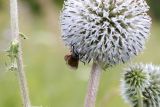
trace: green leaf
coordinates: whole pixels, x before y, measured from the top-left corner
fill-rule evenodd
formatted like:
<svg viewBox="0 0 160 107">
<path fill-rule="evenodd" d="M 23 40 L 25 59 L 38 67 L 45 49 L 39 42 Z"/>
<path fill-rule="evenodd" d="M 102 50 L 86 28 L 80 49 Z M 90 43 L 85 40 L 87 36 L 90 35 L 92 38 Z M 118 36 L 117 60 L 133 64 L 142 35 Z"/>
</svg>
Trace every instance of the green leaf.
<svg viewBox="0 0 160 107">
<path fill-rule="evenodd" d="M 19 35 L 21 37 L 24 39 L 28 39 L 28 37 L 24 34 L 20 32 Z"/>
</svg>

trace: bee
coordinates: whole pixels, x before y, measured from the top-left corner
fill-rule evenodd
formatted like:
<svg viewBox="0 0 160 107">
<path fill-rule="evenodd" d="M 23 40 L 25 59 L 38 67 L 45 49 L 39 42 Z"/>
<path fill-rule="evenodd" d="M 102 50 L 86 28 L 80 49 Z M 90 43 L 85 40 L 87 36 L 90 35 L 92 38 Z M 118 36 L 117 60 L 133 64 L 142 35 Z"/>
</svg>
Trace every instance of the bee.
<svg viewBox="0 0 160 107">
<path fill-rule="evenodd" d="M 67 64 L 68 65 L 72 68 L 76 70 L 78 68 L 79 60 L 79 56 L 78 52 L 75 52 L 74 47 L 73 45 L 72 48 L 71 54 L 65 55 L 65 57 L 64 58 Z"/>
</svg>

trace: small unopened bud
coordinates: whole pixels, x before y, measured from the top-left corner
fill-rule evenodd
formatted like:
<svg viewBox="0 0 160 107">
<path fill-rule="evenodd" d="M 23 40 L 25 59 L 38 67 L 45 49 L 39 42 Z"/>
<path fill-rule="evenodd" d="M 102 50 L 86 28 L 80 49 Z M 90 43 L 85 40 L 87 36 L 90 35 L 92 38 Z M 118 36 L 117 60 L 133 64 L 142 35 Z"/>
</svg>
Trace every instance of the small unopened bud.
<svg viewBox="0 0 160 107">
<path fill-rule="evenodd" d="M 160 68 L 151 64 L 144 65 L 142 64 L 138 64 L 131 66 L 127 69 L 126 69 L 121 82 L 121 91 L 122 95 L 126 102 L 130 103 L 132 107 L 138 107 L 139 101 L 141 100 L 143 104 L 143 107 L 160 107 Z"/>
</svg>

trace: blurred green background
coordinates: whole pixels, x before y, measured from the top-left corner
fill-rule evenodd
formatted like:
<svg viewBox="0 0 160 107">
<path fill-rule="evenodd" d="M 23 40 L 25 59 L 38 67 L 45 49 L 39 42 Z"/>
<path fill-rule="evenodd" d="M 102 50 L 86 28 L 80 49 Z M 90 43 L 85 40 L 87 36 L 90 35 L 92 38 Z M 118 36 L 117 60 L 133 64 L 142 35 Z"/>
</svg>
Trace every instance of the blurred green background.
<svg viewBox="0 0 160 107">
<path fill-rule="evenodd" d="M 62 41 L 60 36 L 59 17 L 59 13 L 62 6 L 63 0 L 19 0 L 19 9 L 20 27 L 20 31 L 27 35 L 30 38 L 26 40 L 22 40 L 23 44 L 23 55 L 30 94 L 31 101 L 33 106 L 48 107 L 83 107 L 84 99 L 87 87 L 87 83 L 91 66 L 90 64 L 85 66 L 81 63 L 77 71 L 73 71 L 66 66 L 64 59 L 64 55 L 70 52 L 69 51 Z M 9 0 L 0 0 L 0 107 L 21 107 L 21 102 L 18 83 L 16 76 L 16 72 L 8 72 L 6 69 L 5 63 L 8 62 L 8 58 L 6 55 L 5 51 L 8 47 L 11 39 L 9 29 L 10 25 L 9 10 Z M 123 100 L 120 95 L 119 85 L 122 71 L 124 67 L 128 66 L 128 63 L 124 65 L 118 65 L 114 68 L 111 68 L 104 72 L 101 80 L 100 87 L 96 104 L 96 107 L 129 107 Z M 148 0 L 149 5 L 151 6 L 150 13 L 153 19 L 152 29 L 150 38 L 146 45 L 145 51 L 137 57 L 130 62 L 139 62 L 159 64 L 160 62 L 160 10 L 160 0 Z"/>
</svg>

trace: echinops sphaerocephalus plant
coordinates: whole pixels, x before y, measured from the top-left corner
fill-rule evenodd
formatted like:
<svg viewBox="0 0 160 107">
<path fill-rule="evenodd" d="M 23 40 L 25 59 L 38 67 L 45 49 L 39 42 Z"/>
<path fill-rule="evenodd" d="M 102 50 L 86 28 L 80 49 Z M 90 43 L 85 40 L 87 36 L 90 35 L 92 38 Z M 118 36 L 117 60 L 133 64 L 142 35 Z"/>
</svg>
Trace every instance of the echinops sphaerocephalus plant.
<svg viewBox="0 0 160 107">
<path fill-rule="evenodd" d="M 85 107 L 94 107 L 95 105 L 96 96 L 101 74 L 101 68 L 105 69 L 109 67 L 117 64 L 123 62 L 123 63 L 135 56 L 144 49 L 144 46 L 150 32 L 151 22 L 151 17 L 147 14 L 149 7 L 145 0 L 65 0 L 63 8 L 61 12 L 60 19 L 62 38 L 65 43 L 71 50 L 71 55 L 65 55 L 65 59 L 68 65 L 69 65 L 73 68 L 78 68 L 77 61 L 79 60 L 85 63 L 89 63 L 93 59 L 93 64 L 89 81 L 88 90 L 85 102 Z"/>
</svg>

